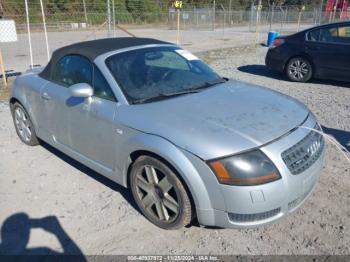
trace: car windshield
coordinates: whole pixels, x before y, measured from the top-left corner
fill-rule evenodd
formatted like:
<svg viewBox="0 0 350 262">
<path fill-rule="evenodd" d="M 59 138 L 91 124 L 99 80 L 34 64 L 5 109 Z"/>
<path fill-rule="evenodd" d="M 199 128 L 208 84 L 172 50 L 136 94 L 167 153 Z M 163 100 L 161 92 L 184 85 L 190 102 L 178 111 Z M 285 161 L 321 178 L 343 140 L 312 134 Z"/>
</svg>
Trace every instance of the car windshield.
<svg viewBox="0 0 350 262">
<path fill-rule="evenodd" d="M 200 91 L 201 90 L 226 81 L 200 60 L 189 52 L 174 46 L 175 47 L 157 47 L 138 49 L 114 55 L 106 59 L 106 64 L 130 103 L 144 103 Z"/>
</svg>

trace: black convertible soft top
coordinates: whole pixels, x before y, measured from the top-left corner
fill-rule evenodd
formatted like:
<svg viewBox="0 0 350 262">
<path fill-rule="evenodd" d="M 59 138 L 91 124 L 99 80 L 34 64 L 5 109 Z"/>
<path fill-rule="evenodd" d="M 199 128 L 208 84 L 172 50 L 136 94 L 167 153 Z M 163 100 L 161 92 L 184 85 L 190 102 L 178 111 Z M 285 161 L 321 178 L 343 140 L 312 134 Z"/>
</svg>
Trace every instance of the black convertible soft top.
<svg viewBox="0 0 350 262">
<path fill-rule="evenodd" d="M 130 47 L 153 44 L 173 44 L 171 43 L 162 41 L 154 39 L 148 38 L 122 37 L 124 38 L 110 38 L 88 41 L 77 43 L 67 46 L 60 48 L 53 52 L 50 62 L 40 74 L 40 76 L 46 79 L 50 79 L 51 73 L 55 64 L 63 57 L 67 55 L 81 55 L 93 62 L 98 56 L 108 52 Z"/>
</svg>

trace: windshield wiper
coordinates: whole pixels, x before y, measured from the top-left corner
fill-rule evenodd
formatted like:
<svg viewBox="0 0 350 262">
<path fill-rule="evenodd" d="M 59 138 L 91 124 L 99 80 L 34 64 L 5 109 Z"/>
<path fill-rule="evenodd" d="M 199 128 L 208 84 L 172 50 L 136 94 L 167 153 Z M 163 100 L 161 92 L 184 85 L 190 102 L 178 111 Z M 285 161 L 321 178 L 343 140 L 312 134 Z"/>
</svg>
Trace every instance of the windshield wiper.
<svg viewBox="0 0 350 262">
<path fill-rule="evenodd" d="M 192 93 L 197 93 L 202 89 L 203 89 L 217 85 L 228 81 L 228 79 L 226 78 L 220 78 L 212 80 L 211 80 L 204 83 L 200 85 L 195 85 L 188 89 L 170 93 L 160 93 L 157 95 L 153 97 L 148 98 L 140 99 L 133 101 L 133 104 L 140 104 L 149 102 L 153 102 L 168 98 L 173 97 L 179 96 Z"/>
<path fill-rule="evenodd" d="M 198 91 L 199 90 L 189 89 L 188 90 L 184 90 L 176 92 L 168 93 L 160 93 L 157 95 L 153 97 L 136 100 L 132 103 L 135 104 L 140 104 L 144 103 L 158 101 L 167 98 L 179 96 L 192 93 L 197 93 Z"/>
<path fill-rule="evenodd" d="M 205 89 L 219 84 L 227 82 L 230 79 L 224 78 L 219 78 L 217 79 L 211 80 L 199 85 L 192 86 L 189 90 L 196 90 Z"/>
</svg>

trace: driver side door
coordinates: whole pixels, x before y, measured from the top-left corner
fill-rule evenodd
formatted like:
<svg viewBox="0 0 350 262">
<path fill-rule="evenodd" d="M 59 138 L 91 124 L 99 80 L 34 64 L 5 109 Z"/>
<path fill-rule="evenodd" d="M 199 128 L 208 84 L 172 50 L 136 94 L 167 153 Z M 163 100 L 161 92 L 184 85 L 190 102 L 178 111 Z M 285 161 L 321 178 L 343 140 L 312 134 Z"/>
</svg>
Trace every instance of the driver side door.
<svg viewBox="0 0 350 262">
<path fill-rule="evenodd" d="M 41 121 L 45 125 L 47 130 L 57 147 L 85 164 L 106 175 L 112 173 L 114 166 L 115 143 L 113 133 L 114 119 L 115 111 L 117 106 L 115 97 L 97 67 L 86 58 L 78 55 L 67 55 L 60 60 L 56 65 L 51 78 L 51 82 L 44 87 L 41 91 L 41 96 L 44 106 L 43 111 L 46 118 Z M 86 83 L 94 88 L 94 94 L 91 98 L 74 97 L 70 95 L 69 87 L 79 83 Z"/>
</svg>

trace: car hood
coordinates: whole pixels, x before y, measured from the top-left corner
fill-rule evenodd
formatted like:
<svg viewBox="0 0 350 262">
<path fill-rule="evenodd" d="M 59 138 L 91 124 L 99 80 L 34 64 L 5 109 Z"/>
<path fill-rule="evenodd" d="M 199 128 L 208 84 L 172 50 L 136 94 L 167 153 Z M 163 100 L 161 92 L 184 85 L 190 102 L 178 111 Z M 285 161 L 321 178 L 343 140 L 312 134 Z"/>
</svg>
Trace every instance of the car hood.
<svg viewBox="0 0 350 262">
<path fill-rule="evenodd" d="M 121 124 L 148 133 L 160 136 L 170 141 L 176 145 L 206 160 L 234 154 L 260 146 L 282 136 L 304 122 L 310 112 L 303 104 L 292 98 L 266 88 L 231 80 L 198 93 L 186 95 L 174 98 L 146 104 L 123 106 L 118 108 L 117 117 Z"/>
</svg>

